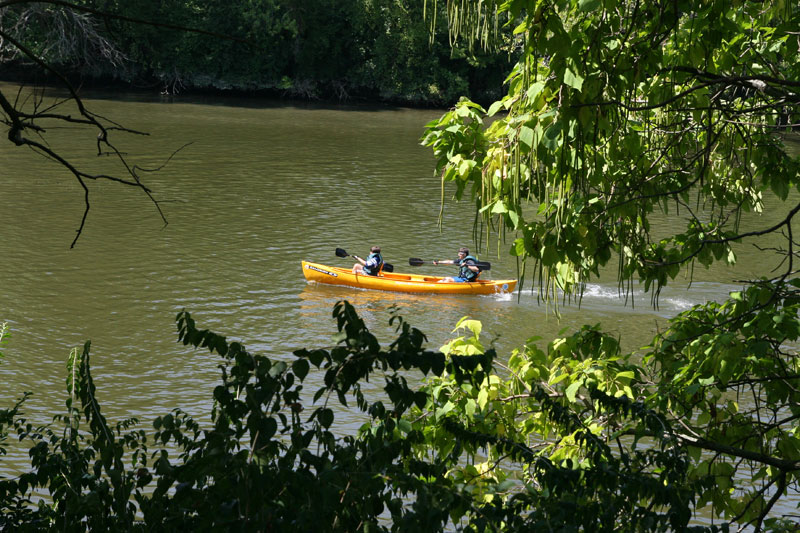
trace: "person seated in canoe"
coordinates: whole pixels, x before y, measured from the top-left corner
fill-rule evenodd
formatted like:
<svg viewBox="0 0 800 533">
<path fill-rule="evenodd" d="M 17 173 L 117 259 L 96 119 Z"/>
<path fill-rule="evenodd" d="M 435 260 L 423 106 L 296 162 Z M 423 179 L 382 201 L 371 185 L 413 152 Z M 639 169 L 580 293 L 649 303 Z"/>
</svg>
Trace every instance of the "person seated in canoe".
<svg viewBox="0 0 800 533">
<path fill-rule="evenodd" d="M 447 277 L 443 278 L 438 282 L 476 282 L 481 270 L 474 263 L 478 260 L 469 254 L 469 250 L 463 246 L 458 252 L 458 259 L 454 260 L 449 260 L 433 261 L 434 265 L 443 264 L 457 264 L 460 268 L 459 275 L 454 277 Z"/>
<path fill-rule="evenodd" d="M 376 276 L 380 273 L 384 266 L 384 262 L 381 253 L 381 248 L 378 246 L 371 246 L 371 253 L 365 260 L 357 256 L 354 256 L 360 263 L 355 264 L 352 269 L 352 273 L 365 275 Z"/>
</svg>

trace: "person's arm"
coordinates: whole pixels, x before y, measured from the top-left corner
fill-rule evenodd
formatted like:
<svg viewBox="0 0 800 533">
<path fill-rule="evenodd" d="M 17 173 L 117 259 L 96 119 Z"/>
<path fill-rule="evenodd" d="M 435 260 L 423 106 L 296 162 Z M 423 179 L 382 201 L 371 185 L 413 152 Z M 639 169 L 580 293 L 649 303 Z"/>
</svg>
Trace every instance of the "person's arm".
<svg viewBox="0 0 800 533">
<path fill-rule="evenodd" d="M 357 260 L 363 265 L 366 266 L 366 261 L 360 257 L 355 255 L 351 257 L 353 257 Z"/>
</svg>

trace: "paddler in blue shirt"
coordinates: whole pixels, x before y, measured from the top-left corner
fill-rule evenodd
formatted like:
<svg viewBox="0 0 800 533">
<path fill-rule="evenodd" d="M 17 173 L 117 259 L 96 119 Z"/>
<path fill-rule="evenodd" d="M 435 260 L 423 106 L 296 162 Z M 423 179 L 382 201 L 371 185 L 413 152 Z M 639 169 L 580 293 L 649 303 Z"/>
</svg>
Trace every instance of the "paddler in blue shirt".
<svg viewBox="0 0 800 533">
<path fill-rule="evenodd" d="M 378 246 L 371 246 L 371 253 L 365 260 L 357 256 L 354 256 L 360 263 L 355 264 L 352 269 L 352 273 L 365 275 L 376 276 L 380 273 L 383 267 L 384 263 L 381 253 L 381 248 Z"/>
<path fill-rule="evenodd" d="M 480 269 L 474 263 L 478 260 L 469 254 L 469 250 L 465 247 L 458 249 L 458 259 L 452 260 L 433 261 L 433 265 L 444 264 L 457 264 L 460 268 L 459 275 L 454 277 L 445 277 L 438 282 L 471 282 L 476 281 L 480 273 Z"/>
</svg>

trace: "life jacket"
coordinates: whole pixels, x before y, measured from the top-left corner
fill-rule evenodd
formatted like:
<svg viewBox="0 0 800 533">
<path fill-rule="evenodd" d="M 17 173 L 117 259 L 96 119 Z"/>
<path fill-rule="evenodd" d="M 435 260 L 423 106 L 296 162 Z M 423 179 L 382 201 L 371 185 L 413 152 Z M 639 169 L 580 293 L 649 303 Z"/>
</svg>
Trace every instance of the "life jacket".
<svg viewBox="0 0 800 533">
<path fill-rule="evenodd" d="M 459 262 L 458 263 L 460 267 L 459 277 L 466 279 L 469 282 L 475 281 L 479 277 L 480 272 L 475 272 L 468 268 L 467 265 L 470 260 L 473 264 L 478 261 L 476 258 L 468 254 L 464 259 Z"/>
<path fill-rule="evenodd" d="M 368 275 L 375 276 L 382 270 L 384 262 L 381 255 L 378 253 L 371 253 L 364 262 L 366 263 L 363 268 L 363 272 Z"/>
</svg>

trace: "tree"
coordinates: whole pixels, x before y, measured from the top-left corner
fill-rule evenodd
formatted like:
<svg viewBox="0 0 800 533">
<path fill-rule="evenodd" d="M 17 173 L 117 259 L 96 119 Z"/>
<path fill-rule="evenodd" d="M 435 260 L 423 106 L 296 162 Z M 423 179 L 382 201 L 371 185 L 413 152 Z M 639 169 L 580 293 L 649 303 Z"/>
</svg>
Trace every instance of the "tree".
<svg viewBox="0 0 800 533">
<path fill-rule="evenodd" d="M 800 183 L 800 158 L 788 152 L 783 139 L 800 124 L 799 8 L 788 2 L 556 1 L 534 3 L 510 0 L 449 6 L 455 19 L 473 21 L 455 29 L 459 39 L 473 38 L 469 31 L 500 15 L 515 26 L 521 58 L 507 79 L 509 93 L 487 110 L 467 100 L 428 126 L 423 142 L 435 151 L 443 184 L 454 182 L 456 198 L 471 197 L 486 229 L 517 233 L 509 253 L 520 258 L 542 293 L 553 299 L 580 293 L 586 282 L 611 265 L 626 292 L 637 279 L 657 302 L 659 291 L 683 269 L 719 261 L 735 263 L 735 244 L 760 242 L 768 234 L 783 241 L 775 250 L 780 271 L 749 282 L 726 301 L 699 306 L 672 319 L 669 329 L 656 337 L 641 366 L 617 367 L 630 360 L 606 348 L 609 340 L 595 340 L 588 351 L 576 339 L 602 335 L 592 329 L 550 343 L 546 352 L 529 344 L 508 363 L 512 379 L 483 389 L 522 402 L 507 415 L 519 438 L 544 437 L 553 429 L 534 416 L 515 418 L 544 408 L 536 397 L 541 387 L 581 420 L 583 429 L 609 443 L 616 441 L 623 460 L 641 438 L 659 435 L 641 419 L 621 419 L 597 394 L 627 399 L 663 417 L 672 445 L 692 459 L 685 479 L 711 482 L 704 488 L 697 487 L 697 508 L 709 504 L 715 517 L 758 530 L 792 527 L 791 513 L 776 508 L 796 503 L 800 457 L 796 426 L 798 411 L 798 360 L 795 348 L 800 330 L 793 221 L 800 208 L 793 191 Z M 542 455 L 552 460 L 572 459 L 590 471 L 617 459 L 596 456 L 589 441 L 577 442 L 572 434 L 557 433 Z M 786 209 L 780 222 L 744 232 L 738 225 L 743 213 L 761 211 L 765 207 Z M 686 225 L 671 236 L 655 236 L 649 217 L 656 211 L 670 214 L 675 225 Z M 507 403 L 497 401 L 494 409 L 505 413 Z"/>
<path fill-rule="evenodd" d="M 0 0 L 0 56 L 3 60 L 32 64 L 66 91 L 67 97 L 46 104 L 42 90 L 27 91 L 21 86 L 13 96 L 7 89 L 0 90 L 0 121 L 8 130 L 7 137 L 15 146 L 28 148 L 60 165 L 77 181 L 84 194 L 84 212 L 71 246 L 75 246 L 85 226 L 90 209 L 90 183 L 99 180 L 108 180 L 137 189 L 148 197 L 165 223 L 166 219 L 155 197 L 142 180 L 142 173 L 157 170 L 141 168 L 128 159 L 112 139 L 116 134 L 149 135 L 145 132 L 133 130 L 93 112 L 85 105 L 77 89 L 66 74 L 67 66 L 89 65 L 88 71 L 106 64 L 118 67 L 126 58 L 106 35 L 99 24 L 100 20 L 132 23 L 140 26 L 175 30 L 237 41 L 242 40 L 212 32 L 168 23 L 143 20 L 61 0 Z M 77 126 L 97 148 L 97 156 L 107 156 L 111 163 L 98 170 L 91 170 L 77 164 L 48 142 L 48 130 L 61 125 Z M 168 161 L 180 148 L 169 156 Z"/>
<path fill-rule="evenodd" d="M 127 128 L 93 112 L 85 106 L 75 87 L 62 72 L 51 64 L 68 61 L 95 64 L 106 62 L 114 64 L 121 62 L 123 57 L 111 42 L 104 37 L 89 14 L 98 14 L 94 10 L 56 0 L 39 2 L 6 0 L 0 2 L 0 53 L 5 59 L 32 63 L 57 80 L 58 84 L 66 89 L 68 96 L 51 104 L 45 104 L 43 91 L 26 92 L 21 86 L 14 97 L 7 89 L 0 90 L 0 122 L 8 128 L 7 139 L 18 147 L 25 147 L 59 164 L 78 182 L 84 193 L 84 212 L 71 246 L 75 246 L 84 228 L 90 209 L 90 182 L 100 180 L 108 180 L 136 188 L 148 196 L 165 222 L 164 216 L 150 189 L 142 181 L 140 175 L 142 169 L 131 163 L 112 141 L 114 133 L 141 135 L 147 134 Z M 62 124 L 76 126 L 88 131 L 96 138 L 89 142 L 96 143 L 98 156 L 110 155 L 119 164 L 112 171 L 91 171 L 79 166 L 48 143 L 48 130 Z"/>
</svg>

